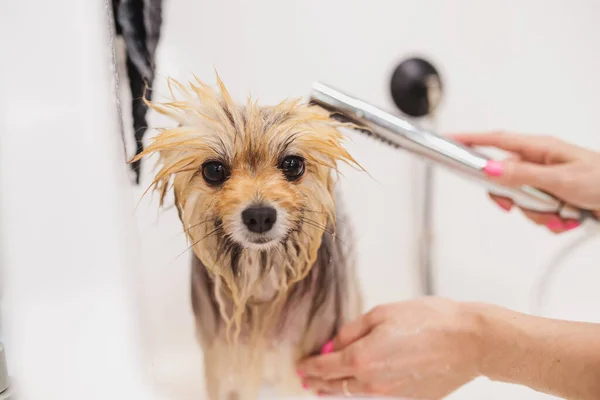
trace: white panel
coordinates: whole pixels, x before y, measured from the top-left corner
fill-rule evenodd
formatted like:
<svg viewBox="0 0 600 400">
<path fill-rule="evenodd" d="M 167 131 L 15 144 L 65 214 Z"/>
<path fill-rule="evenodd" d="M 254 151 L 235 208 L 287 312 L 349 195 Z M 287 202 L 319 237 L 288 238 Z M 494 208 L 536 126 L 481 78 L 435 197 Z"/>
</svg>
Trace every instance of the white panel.
<svg viewBox="0 0 600 400">
<path fill-rule="evenodd" d="M 15 377 L 15 397 L 26 400 L 60 400 L 121 398 L 147 400 L 153 398 L 147 387 L 151 381 L 143 379 L 144 349 L 140 347 L 135 287 L 131 282 L 131 274 L 139 261 L 122 145 L 117 123 L 104 3 L 61 0 L 51 2 L 33 1 L 1 2 L 0 25 L 3 60 L 1 79 L 0 177 L 2 276 L 2 329 L 11 374 Z"/>
</svg>

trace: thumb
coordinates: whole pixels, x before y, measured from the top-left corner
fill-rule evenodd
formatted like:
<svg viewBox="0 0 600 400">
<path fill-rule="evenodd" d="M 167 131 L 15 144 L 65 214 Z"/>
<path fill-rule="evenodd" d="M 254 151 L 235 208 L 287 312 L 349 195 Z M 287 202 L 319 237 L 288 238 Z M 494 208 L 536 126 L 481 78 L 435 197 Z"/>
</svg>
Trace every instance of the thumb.
<svg viewBox="0 0 600 400">
<path fill-rule="evenodd" d="M 526 185 L 530 186 L 559 195 L 559 193 L 564 191 L 561 186 L 563 182 L 562 176 L 563 176 L 561 165 L 546 165 L 538 164 L 517 160 L 507 160 L 496 165 L 495 174 L 487 174 L 490 175 L 495 175 L 497 181 L 508 186 L 517 186 Z"/>
<path fill-rule="evenodd" d="M 372 319 L 367 316 L 370 314 L 365 314 L 352 321 L 342 326 L 334 339 L 323 347 L 323 353 L 334 351 L 338 351 L 346 347 L 360 339 L 369 333 L 375 326 Z"/>
</svg>

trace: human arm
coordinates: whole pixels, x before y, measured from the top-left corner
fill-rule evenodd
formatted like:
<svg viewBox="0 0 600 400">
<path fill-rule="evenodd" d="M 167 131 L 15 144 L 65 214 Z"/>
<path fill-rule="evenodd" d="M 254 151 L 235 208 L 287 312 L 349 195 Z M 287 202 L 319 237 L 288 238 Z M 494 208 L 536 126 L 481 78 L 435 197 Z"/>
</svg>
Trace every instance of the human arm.
<svg viewBox="0 0 600 400">
<path fill-rule="evenodd" d="M 493 380 L 524 385 L 541 392 L 575 400 L 585 400 L 600 399 L 600 324 L 565 321 L 532 316 L 489 305 L 472 305 L 481 319 L 486 351 L 481 360 L 480 369 L 481 374 Z"/>
<path fill-rule="evenodd" d="M 347 388 L 352 395 L 366 394 L 389 395 L 415 399 L 440 399 L 482 374 L 494 380 L 522 384 L 537 390 L 579 400 L 600 399 L 600 325 L 559 321 L 530 316 L 494 306 L 482 304 L 462 303 L 440 298 L 421 298 L 415 300 L 378 307 L 343 327 L 333 342 L 333 352 L 305 360 L 299 364 L 299 372 L 310 389 L 326 394 L 342 394 L 345 379 Z"/>
</svg>

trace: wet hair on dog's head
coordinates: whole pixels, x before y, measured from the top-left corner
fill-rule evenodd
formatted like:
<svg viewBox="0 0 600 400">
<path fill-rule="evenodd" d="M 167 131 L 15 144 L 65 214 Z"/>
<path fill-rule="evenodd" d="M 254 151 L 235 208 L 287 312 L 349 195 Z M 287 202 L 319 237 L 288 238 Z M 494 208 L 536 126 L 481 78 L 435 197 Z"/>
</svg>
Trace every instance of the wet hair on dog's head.
<svg viewBox="0 0 600 400">
<path fill-rule="evenodd" d="M 170 78 L 171 100 L 160 103 L 149 103 L 150 107 L 174 120 L 179 126 L 160 130 L 140 157 L 157 153 L 159 157 L 159 167 L 151 186 L 160 192 L 161 205 L 168 190 L 173 188 L 177 208 L 193 251 L 211 273 L 225 282 L 228 294 L 242 305 L 257 294 L 258 282 L 268 274 L 272 266 L 276 264 L 274 291 L 283 291 L 292 283 L 305 277 L 316 257 L 323 233 L 334 224 L 334 176 L 340 162 L 357 165 L 343 146 L 343 136 L 338 129 L 344 125 L 329 118 L 328 113 L 320 108 L 303 104 L 298 100 L 287 100 L 275 106 L 264 107 L 249 99 L 244 106 L 235 103 L 217 75 L 218 91 L 197 79 L 186 86 Z"/>
</svg>

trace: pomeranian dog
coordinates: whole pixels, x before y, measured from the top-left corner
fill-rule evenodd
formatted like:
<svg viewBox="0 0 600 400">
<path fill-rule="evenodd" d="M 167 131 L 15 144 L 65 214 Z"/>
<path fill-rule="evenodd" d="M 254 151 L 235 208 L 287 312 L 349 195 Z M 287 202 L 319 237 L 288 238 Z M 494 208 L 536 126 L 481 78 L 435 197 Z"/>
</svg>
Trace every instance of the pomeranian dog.
<svg viewBox="0 0 600 400">
<path fill-rule="evenodd" d="M 169 78 L 171 97 L 167 102 L 148 102 L 148 106 L 176 121 L 177 127 L 160 130 L 146 149 L 131 161 L 156 153 L 159 159 L 159 168 L 150 187 L 160 192 L 160 205 L 172 187 L 177 210 L 193 252 L 191 290 L 198 338 L 203 350 L 207 393 L 211 400 L 256 399 L 262 385 L 275 387 L 281 395 L 301 394 L 303 390 L 295 369 L 298 360 L 318 352 L 325 343 L 334 337 L 342 324 L 358 316 L 362 307 L 359 287 L 348 239 L 343 236 L 344 224 L 335 192 L 338 165 L 343 162 L 360 168 L 343 146 L 342 124 L 330 118 L 325 110 L 294 100 L 287 100 L 275 106 L 260 106 L 250 98 L 244 106 L 233 101 L 217 74 L 218 90 L 196 80 L 185 85 Z"/>
</svg>

